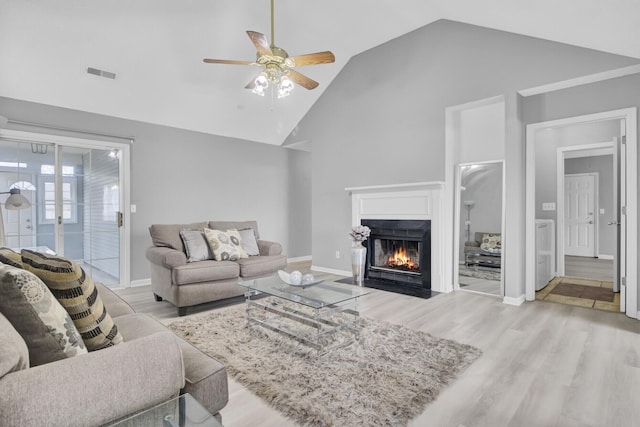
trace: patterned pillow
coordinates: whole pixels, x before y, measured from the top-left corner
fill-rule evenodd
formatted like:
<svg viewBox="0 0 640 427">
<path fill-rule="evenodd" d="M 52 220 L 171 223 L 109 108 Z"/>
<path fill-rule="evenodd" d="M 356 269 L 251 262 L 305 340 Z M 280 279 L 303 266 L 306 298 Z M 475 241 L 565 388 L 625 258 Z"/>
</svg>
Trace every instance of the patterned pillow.
<svg viewBox="0 0 640 427">
<path fill-rule="evenodd" d="M 22 262 L 20 254 L 7 247 L 0 247 L 0 262 L 4 264 L 12 266 L 18 268 L 23 268 Z"/>
<path fill-rule="evenodd" d="M 182 238 L 187 256 L 187 262 L 194 262 L 213 259 L 213 257 L 203 230 L 185 230 L 187 229 L 179 231 Z"/>
<path fill-rule="evenodd" d="M 236 229 L 231 229 L 226 231 L 216 230 L 205 228 L 204 232 L 212 252 L 215 260 L 220 261 L 236 261 L 241 258 L 248 258 L 247 253 L 242 248 L 240 235 Z"/>
<path fill-rule="evenodd" d="M 0 267 L 0 310 L 22 337 L 26 343 L 29 350 L 29 356 L 30 366 L 36 366 L 88 352 L 77 329 L 68 313 L 56 299 L 44 283 L 37 277 L 28 271 L 5 265 Z"/>
<path fill-rule="evenodd" d="M 93 351 L 116 345 L 122 342 L 123 338 L 113 320 L 107 312 L 105 307 L 92 280 L 76 262 L 62 257 L 54 256 L 23 249 L 21 253 L 25 269 L 34 273 L 47 285 L 53 294 L 70 315 L 80 334 L 88 350 Z"/>
<path fill-rule="evenodd" d="M 482 242 L 480 248 L 485 251 L 495 253 L 501 253 L 501 234 L 497 233 L 487 233 L 483 235 Z"/>
</svg>

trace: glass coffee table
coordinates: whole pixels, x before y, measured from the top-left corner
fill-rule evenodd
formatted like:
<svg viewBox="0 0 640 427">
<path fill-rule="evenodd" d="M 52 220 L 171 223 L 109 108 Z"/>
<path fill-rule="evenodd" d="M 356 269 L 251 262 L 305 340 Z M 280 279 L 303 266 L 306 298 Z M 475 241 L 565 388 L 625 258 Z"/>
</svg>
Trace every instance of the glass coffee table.
<svg viewBox="0 0 640 427">
<path fill-rule="evenodd" d="M 247 289 L 245 295 L 247 320 L 249 324 L 256 324 L 289 337 L 318 351 L 318 355 L 352 344 L 359 336 L 359 313 L 357 307 L 359 297 L 369 293 L 366 289 L 328 281 L 323 281 L 313 285 L 295 286 L 283 282 L 277 274 L 273 276 L 238 282 L 238 285 Z M 266 294 L 271 298 L 255 298 Z"/>
<path fill-rule="evenodd" d="M 194 398 L 189 394 L 184 394 L 151 408 L 128 417 L 110 425 L 110 427 L 175 427 L 223 427 L 221 423 L 205 408 Z"/>
</svg>

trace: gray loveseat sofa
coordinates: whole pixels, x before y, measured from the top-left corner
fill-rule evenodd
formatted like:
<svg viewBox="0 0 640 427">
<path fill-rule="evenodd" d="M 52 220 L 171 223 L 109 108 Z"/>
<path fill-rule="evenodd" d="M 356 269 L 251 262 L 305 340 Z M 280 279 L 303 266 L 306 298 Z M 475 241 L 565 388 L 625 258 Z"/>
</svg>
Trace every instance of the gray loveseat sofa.
<svg viewBox="0 0 640 427">
<path fill-rule="evenodd" d="M 282 245 L 276 242 L 261 240 L 256 221 L 210 221 L 187 224 L 153 224 L 149 229 L 153 245 L 147 249 L 146 256 L 151 266 L 151 279 L 152 289 L 157 301 L 167 300 L 178 308 L 178 315 L 182 316 L 186 314 L 187 307 L 242 295 L 245 290 L 236 285 L 239 278 L 250 278 L 271 274 L 287 266 L 287 258 L 282 253 Z M 180 234 L 180 230 L 204 230 L 204 228 L 226 231 L 230 229 L 242 230 L 253 229 L 259 254 L 234 261 L 217 261 L 212 259 L 194 262 L 189 262 L 183 241 Z"/>
<path fill-rule="evenodd" d="M 190 393 L 215 415 L 228 403 L 227 373 L 224 365 L 179 338 L 160 323 L 145 314 L 135 313 L 131 307 L 108 288 L 96 282 L 99 295 L 125 341 L 112 347 L 29 368 L 29 355 L 26 343 L 5 316 L 0 315 L 0 426 L 99 426 L 156 405 L 182 393 Z"/>
</svg>

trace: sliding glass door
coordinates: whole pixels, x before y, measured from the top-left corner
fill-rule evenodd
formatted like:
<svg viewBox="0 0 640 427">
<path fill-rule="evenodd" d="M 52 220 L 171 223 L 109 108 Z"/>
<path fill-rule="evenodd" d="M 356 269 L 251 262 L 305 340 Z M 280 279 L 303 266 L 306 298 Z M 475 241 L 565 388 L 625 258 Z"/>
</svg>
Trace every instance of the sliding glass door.
<svg viewBox="0 0 640 427">
<path fill-rule="evenodd" d="M 4 245 L 17 250 L 28 248 L 58 254 L 77 261 L 92 278 L 109 286 L 124 286 L 128 279 L 122 275 L 126 264 L 123 222 L 123 157 L 128 154 L 128 148 L 120 144 L 97 143 L 71 138 L 52 137 L 57 141 L 44 143 L 38 135 L 32 140 L 23 140 L 24 135 L 14 139 L 0 136 L 0 193 L 16 189 L 31 202 L 31 207 L 8 211 L 2 206 L 2 218 Z M 3 205 L 8 195 L 0 196 L 0 201 Z"/>
</svg>

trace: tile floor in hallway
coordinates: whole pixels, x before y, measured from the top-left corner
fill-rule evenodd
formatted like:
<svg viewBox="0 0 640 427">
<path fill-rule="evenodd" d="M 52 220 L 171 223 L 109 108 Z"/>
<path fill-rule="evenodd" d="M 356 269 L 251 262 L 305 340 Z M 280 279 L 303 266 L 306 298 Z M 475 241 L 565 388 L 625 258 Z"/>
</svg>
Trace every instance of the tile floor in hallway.
<svg viewBox="0 0 640 427">
<path fill-rule="evenodd" d="M 613 282 L 607 281 L 570 277 L 554 277 L 546 287 L 536 292 L 536 300 L 541 301 L 551 302 L 616 312 L 620 311 L 620 293 L 613 293 Z"/>
</svg>

